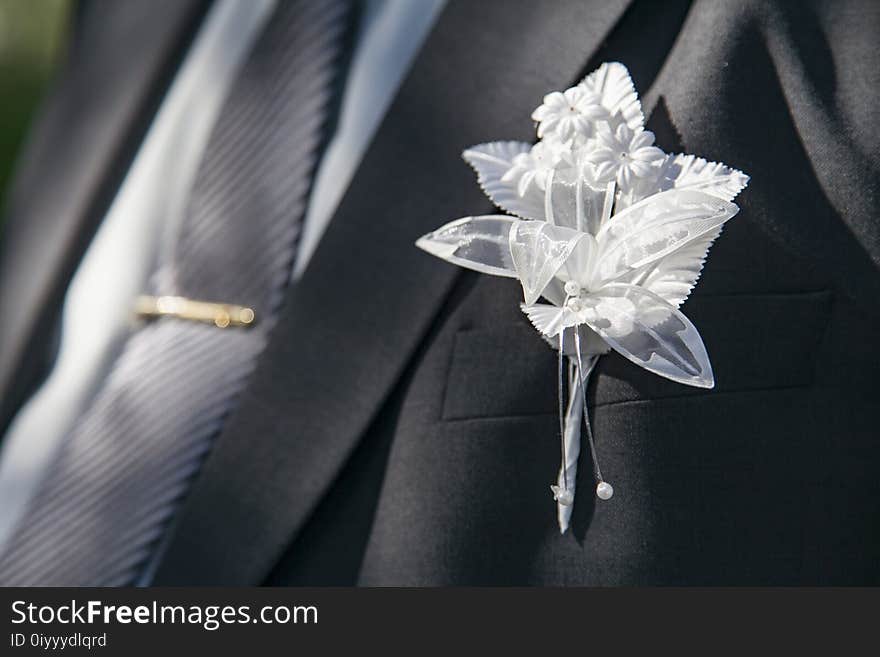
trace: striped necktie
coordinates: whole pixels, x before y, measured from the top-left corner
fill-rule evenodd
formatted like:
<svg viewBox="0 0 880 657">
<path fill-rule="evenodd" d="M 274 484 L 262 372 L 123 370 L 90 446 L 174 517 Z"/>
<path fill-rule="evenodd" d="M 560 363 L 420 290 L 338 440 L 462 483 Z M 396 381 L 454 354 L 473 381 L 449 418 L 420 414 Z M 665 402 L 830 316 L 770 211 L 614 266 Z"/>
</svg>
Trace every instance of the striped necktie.
<svg viewBox="0 0 880 657">
<path fill-rule="evenodd" d="M 250 327 L 221 327 L 168 316 L 146 324 L 133 332 L 100 391 L 71 432 L 0 559 L 0 586 L 117 586 L 134 584 L 152 558 L 264 347 L 289 279 L 313 175 L 339 93 L 345 38 L 352 23 L 352 0 L 290 0 L 281 4 L 235 80 L 214 127 L 178 235 L 161 259 L 153 281 L 155 295 L 240 304 L 253 309 L 256 319 Z"/>
</svg>

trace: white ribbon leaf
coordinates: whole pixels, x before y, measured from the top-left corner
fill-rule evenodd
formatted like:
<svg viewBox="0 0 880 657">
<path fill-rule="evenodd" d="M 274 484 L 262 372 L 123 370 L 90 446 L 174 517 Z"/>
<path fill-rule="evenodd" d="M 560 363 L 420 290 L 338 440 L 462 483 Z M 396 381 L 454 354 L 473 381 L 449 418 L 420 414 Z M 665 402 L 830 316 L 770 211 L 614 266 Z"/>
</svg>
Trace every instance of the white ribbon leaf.
<svg viewBox="0 0 880 657">
<path fill-rule="evenodd" d="M 561 287 L 562 298 L 557 293 L 547 297 L 551 301 L 561 305 L 567 296 L 564 291 L 564 282 L 573 281 L 581 285 L 586 285 L 598 253 L 597 241 L 590 235 L 586 235 L 576 244 L 570 255 L 557 275 L 560 283 L 552 285 L 554 288 Z"/>
<path fill-rule="evenodd" d="M 509 236 L 509 248 L 518 277 L 522 285 L 526 304 L 531 305 L 536 301 L 571 254 L 580 239 L 593 239 L 589 235 L 564 227 L 538 221 L 520 221 L 512 225 Z"/>
<path fill-rule="evenodd" d="M 503 215 L 485 215 L 474 217 L 466 217 L 448 223 L 436 230 L 423 236 L 416 241 L 416 246 L 435 256 L 452 263 L 478 272 L 500 276 L 516 278 L 517 272 L 510 248 L 511 227 L 522 221 L 514 217 Z"/>
<path fill-rule="evenodd" d="M 714 376 L 704 344 L 697 330 L 687 317 L 656 294 L 638 286 L 626 284 L 610 284 L 591 295 L 591 303 L 578 316 L 595 331 L 616 351 L 634 363 L 654 373 L 679 383 L 702 388 L 713 388 Z"/>
<path fill-rule="evenodd" d="M 671 190 L 650 197 L 615 215 L 602 229 L 597 237 L 599 252 L 595 274 L 596 280 L 600 282 L 610 282 L 656 262 L 703 235 L 717 232 L 720 227 L 739 211 L 736 205 L 705 193 L 691 190 Z"/>
</svg>

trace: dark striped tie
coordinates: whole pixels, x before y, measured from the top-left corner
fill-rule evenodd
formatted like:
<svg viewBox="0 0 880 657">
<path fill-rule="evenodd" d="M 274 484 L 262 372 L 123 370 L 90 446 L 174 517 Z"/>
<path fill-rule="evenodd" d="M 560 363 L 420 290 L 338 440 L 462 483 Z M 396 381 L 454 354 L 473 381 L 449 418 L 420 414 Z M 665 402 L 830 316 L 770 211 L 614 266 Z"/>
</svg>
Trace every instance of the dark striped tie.
<svg viewBox="0 0 880 657">
<path fill-rule="evenodd" d="M 255 309 L 256 321 L 251 328 L 222 328 L 169 317 L 145 325 L 131 335 L 102 389 L 69 436 L 0 560 L 0 585 L 113 586 L 133 584 L 148 564 L 263 348 L 288 281 L 315 167 L 338 92 L 344 38 L 351 23 L 350 0 L 292 0 L 281 4 L 238 75 L 213 130 L 178 237 L 163 258 L 154 280 L 155 293 L 239 304 Z"/>
</svg>

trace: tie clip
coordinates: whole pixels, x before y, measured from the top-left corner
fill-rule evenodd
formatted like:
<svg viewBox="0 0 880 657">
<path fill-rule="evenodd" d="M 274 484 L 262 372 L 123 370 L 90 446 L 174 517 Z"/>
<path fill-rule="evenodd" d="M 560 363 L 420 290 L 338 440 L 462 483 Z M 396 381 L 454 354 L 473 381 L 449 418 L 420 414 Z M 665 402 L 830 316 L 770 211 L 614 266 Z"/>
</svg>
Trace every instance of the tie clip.
<svg viewBox="0 0 880 657">
<path fill-rule="evenodd" d="M 253 309 L 239 305 L 199 301 L 177 296 L 154 296 L 142 295 L 137 298 L 135 306 L 135 313 L 142 318 L 153 319 L 165 316 L 186 320 L 212 324 L 219 328 L 238 327 L 247 327 L 254 323 L 255 315 Z"/>
</svg>

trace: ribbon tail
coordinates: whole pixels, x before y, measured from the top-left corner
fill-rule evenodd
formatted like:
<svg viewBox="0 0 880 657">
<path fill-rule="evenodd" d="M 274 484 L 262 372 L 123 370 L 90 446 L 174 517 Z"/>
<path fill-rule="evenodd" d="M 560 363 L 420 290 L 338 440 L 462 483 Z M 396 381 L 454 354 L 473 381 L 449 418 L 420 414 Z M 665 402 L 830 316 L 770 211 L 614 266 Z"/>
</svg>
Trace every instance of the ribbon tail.
<svg viewBox="0 0 880 657">
<path fill-rule="evenodd" d="M 598 360 L 598 356 L 591 356 L 583 362 L 584 371 L 581 376 L 578 362 L 573 360 L 569 364 L 568 388 L 569 392 L 569 397 L 564 419 L 563 430 L 565 449 L 565 461 L 560 467 L 557 485 L 562 487 L 565 483 L 572 496 L 571 504 L 563 504 L 557 501 L 557 516 L 561 535 L 565 534 L 569 527 L 574 507 L 574 502 L 578 463 L 581 447 L 581 432 L 584 416 L 589 411 L 584 406 L 585 395 L 581 394 L 581 385 L 588 385 L 590 376 Z"/>
<path fill-rule="evenodd" d="M 563 487 L 567 484 L 568 490 L 574 495 L 575 491 L 578 461 L 581 447 L 581 432 L 583 408 L 579 377 L 575 376 L 569 376 L 569 389 L 570 393 L 564 420 L 565 452 L 565 462 L 560 468 L 557 482 L 558 486 Z M 568 530 L 573 510 L 573 503 L 568 505 L 557 502 L 557 513 L 560 532 L 562 535 Z"/>
</svg>

